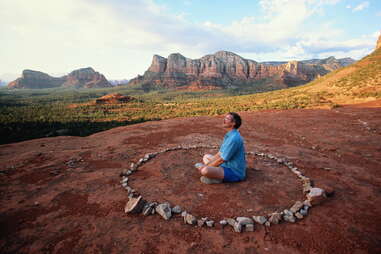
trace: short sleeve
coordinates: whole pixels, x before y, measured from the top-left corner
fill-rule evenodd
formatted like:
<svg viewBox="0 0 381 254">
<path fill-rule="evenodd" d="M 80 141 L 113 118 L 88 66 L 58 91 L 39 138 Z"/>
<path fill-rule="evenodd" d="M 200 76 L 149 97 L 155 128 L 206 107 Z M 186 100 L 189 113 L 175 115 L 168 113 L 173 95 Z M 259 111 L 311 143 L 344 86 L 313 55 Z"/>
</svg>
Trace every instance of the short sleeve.
<svg viewBox="0 0 381 254">
<path fill-rule="evenodd" d="M 223 148 L 221 152 L 221 156 L 224 161 L 229 161 L 234 154 L 235 154 L 239 147 L 239 141 L 235 139 L 231 138 L 233 139 L 226 140 L 228 141 L 225 143 Z"/>
</svg>

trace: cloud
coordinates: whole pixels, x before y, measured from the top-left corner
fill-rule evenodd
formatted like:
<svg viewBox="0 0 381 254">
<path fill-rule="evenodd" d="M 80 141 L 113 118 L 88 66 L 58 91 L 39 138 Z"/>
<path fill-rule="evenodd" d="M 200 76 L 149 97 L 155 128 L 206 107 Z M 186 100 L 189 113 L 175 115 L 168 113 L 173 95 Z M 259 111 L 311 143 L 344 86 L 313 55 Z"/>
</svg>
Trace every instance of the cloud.
<svg viewBox="0 0 381 254">
<path fill-rule="evenodd" d="M 367 8 L 368 6 L 369 8 L 369 3 L 370 2 L 367 1 L 363 2 L 354 7 L 353 6 L 352 12 L 362 11 L 363 10 Z"/>
<path fill-rule="evenodd" d="M 106 75 L 109 79 L 131 78 L 144 72 L 149 65 L 154 54 L 167 56 L 171 53 L 178 52 L 190 58 L 196 58 L 221 50 L 229 50 L 251 59 L 263 61 L 286 59 L 300 59 L 338 52 L 342 54 L 359 54 L 361 47 L 369 50 L 376 41 L 372 38 L 363 38 L 359 40 L 338 40 L 343 33 L 341 29 L 334 29 L 330 22 L 313 27 L 306 25 L 311 17 L 318 14 L 324 6 L 338 4 L 338 0 L 261 0 L 259 4 L 261 8 L 261 16 L 248 16 L 224 25 L 208 21 L 198 24 L 189 21 L 186 15 L 171 13 L 165 6 L 157 4 L 152 0 L 58 0 L 52 1 L 34 0 L 32 5 L 29 0 L 0 0 L 0 15 L 2 19 L 0 30 L 2 37 L 0 59 L 8 59 L 0 62 L 0 71 L 12 73 L 28 68 L 50 73 L 67 72 L 77 68 L 90 66 Z"/>
</svg>

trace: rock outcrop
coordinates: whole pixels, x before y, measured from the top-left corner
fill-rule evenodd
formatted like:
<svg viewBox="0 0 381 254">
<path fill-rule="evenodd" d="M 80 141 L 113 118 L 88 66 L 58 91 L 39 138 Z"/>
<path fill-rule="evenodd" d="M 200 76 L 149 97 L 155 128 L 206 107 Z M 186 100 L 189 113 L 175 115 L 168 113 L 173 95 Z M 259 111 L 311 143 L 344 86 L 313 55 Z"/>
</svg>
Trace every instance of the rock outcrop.
<svg viewBox="0 0 381 254">
<path fill-rule="evenodd" d="M 84 68 L 72 71 L 71 73 L 66 76 L 66 80 L 62 85 L 66 87 L 87 88 L 93 88 L 112 87 L 112 85 L 108 82 L 104 76 L 98 72 L 96 72 L 90 67 L 86 68 Z"/>
<path fill-rule="evenodd" d="M 166 58 L 154 54 L 151 65 L 145 73 L 131 80 L 128 84 L 133 85 L 139 84 L 143 85 L 160 86 L 168 88 L 198 88 L 202 89 L 209 88 L 226 88 L 254 84 L 260 81 L 275 84 L 280 88 L 304 84 L 331 71 L 354 62 L 352 59 L 340 59 L 338 60 L 333 57 L 321 60 L 316 59 L 311 62 L 305 61 L 275 62 L 259 63 L 253 60 L 245 59 L 234 53 L 225 51 L 220 51 L 212 55 L 207 55 L 199 59 L 190 59 L 185 57 L 178 53 L 171 54 Z"/>
<path fill-rule="evenodd" d="M 135 99 L 135 98 L 128 96 L 124 96 L 118 93 L 113 93 L 115 94 L 111 94 L 103 96 L 95 100 L 95 104 L 115 104 L 126 103 L 131 101 Z"/>
<path fill-rule="evenodd" d="M 33 89 L 44 88 L 49 88 L 58 87 L 62 85 L 65 81 L 64 77 L 60 78 L 56 78 L 42 72 L 30 70 L 24 70 L 22 73 L 22 77 L 19 78 L 14 81 L 13 81 L 8 84 L 8 88 L 29 88 Z"/>
<path fill-rule="evenodd" d="M 87 68 L 84 68 L 72 71 L 70 74 L 60 77 L 53 77 L 45 73 L 37 71 L 29 70 L 24 70 L 21 77 L 13 81 L 8 84 L 8 88 L 28 88 L 32 89 L 45 88 L 51 88 L 64 86 L 65 87 L 87 88 L 102 87 L 110 87 L 112 86 L 106 79 L 103 75 L 99 73 L 94 71 L 91 67 Z"/>
<path fill-rule="evenodd" d="M 378 38 L 376 46 L 376 50 L 380 48 L 381 48 L 381 33 L 379 37 L 380 38 Z"/>
</svg>

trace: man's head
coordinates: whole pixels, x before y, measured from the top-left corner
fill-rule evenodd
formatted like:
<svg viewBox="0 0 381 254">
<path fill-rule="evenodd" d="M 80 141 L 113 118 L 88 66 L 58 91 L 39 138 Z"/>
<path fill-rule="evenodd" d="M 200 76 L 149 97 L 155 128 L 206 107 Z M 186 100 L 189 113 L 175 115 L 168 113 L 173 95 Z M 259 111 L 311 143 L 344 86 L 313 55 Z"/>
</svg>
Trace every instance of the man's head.
<svg viewBox="0 0 381 254">
<path fill-rule="evenodd" d="M 236 113 L 234 112 L 230 112 L 225 116 L 224 121 L 224 127 L 227 128 L 233 128 L 238 129 L 241 125 L 242 121 L 240 116 Z"/>
</svg>

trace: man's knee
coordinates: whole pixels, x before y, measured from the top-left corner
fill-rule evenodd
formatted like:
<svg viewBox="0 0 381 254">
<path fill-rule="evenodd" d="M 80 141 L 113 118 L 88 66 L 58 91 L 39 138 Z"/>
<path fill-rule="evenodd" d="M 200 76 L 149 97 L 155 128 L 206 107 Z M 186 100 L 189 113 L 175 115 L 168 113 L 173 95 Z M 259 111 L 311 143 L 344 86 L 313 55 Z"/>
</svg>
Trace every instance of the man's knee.
<svg viewBox="0 0 381 254">
<path fill-rule="evenodd" d="M 209 167 L 204 167 L 203 169 L 202 167 L 201 174 L 204 176 L 208 175 L 208 174 L 210 171 Z"/>
</svg>

